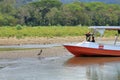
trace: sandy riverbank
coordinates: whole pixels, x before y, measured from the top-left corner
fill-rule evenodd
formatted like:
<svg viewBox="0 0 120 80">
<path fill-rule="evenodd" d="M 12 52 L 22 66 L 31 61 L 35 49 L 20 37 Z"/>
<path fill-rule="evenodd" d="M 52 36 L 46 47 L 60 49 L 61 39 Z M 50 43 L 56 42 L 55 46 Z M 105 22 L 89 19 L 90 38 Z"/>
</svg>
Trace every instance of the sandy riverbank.
<svg viewBox="0 0 120 80">
<path fill-rule="evenodd" d="M 14 38 L 0 38 L 0 45 L 15 45 L 28 44 L 47 44 L 60 43 L 65 43 L 76 42 L 80 42 L 85 40 L 85 36 L 78 36 L 74 37 L 54 37 L 50 38 L 44 37 L 40 37 L 32 38 L 34 37 L 30 38 L 32 37 L 20 39 Z M 101 39 L 100 40 L 106 40 L 104 41 L 110 40 L 114 40 L 114 37 L 104 38 L 104 37 Z M 97 36 L 96 40 L 99 40 L 99 36 L 98 38 Z"/>
<path fill-rule="evenodd" d="M 29 38 L 18 39 L 16 38 L 0 38 L 0 45 L 14 45 L 27 44 L 48 44 L 57 43 L 61 43 L 74 42 L 79 42 L 84 40 L 84 37 L 79 36 L 77 37 L 53 37 L 51 38 L 43 37 Z"/>
<path fill-rule="evenodd" d="M 26 50 L 22 50 L 8 51 L 0 51 L 0 59 L 11 58 L 37 58 L 50 57 L 55 57 L 62 56 L 71 55 L 65 48 L 61 46 L 62 47 L 56 47 L 48 48 L 36 49 Z M 42 50 L 42 51 L 41 55 L 38 55 L 41 50 Z"/>
<path fill-rule="evenodd" d="M 41 49 L 24 50 L 6 51 L 0 51 L 0 58 L 26 58 L 30 57 L 29 58 L 33 57 L 37 58 L 42 57 L 50 57 L 61 56 L 70 55 L 70 54 L 62 45 L 61 47 L 57 47 L 47 48 L 42 49 L 42 54 L 38 56 L 38 52 L 39 53 Z M 22 39 L 10 38 L 0 38 L 0 45 L 14 45 L 29 44 L 47 44 L 58 43 L 62 43 L 75 42 L 79 42 L 84 40 L 84 37 L 79 36 L 77 37 L 58 37 L 48 38 L 44 37 L 36 38 L 26 38 Z"/>
</svg>

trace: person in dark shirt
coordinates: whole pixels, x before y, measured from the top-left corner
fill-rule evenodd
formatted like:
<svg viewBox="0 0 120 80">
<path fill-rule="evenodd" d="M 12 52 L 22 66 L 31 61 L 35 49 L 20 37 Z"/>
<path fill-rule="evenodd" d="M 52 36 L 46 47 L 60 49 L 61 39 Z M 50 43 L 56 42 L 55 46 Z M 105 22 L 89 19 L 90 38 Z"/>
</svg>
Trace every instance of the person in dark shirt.
<svg viewBox="0 0 120 80">
<path fill-rule="evenodd" d="M 95 39 L 93 35 L 92 37 L 92 41 L 90 42 L 95 42 Z"/>
<path fill-rule="evenodd" d="M 90 32 L 89 32 L 85 34 L 86 36 L 86 41 L 90 42 L 91 38 L 91 36 Z"/>
<path fill-rule="evenodd" d="M 95 42 L 94 34 L 91 34 L 89 31 L 86 35 L 85 33 L 86 37 L 86 41 L 91 42 Z M 91 39 L 92 36 L 92 41 Z"/>
</svg>

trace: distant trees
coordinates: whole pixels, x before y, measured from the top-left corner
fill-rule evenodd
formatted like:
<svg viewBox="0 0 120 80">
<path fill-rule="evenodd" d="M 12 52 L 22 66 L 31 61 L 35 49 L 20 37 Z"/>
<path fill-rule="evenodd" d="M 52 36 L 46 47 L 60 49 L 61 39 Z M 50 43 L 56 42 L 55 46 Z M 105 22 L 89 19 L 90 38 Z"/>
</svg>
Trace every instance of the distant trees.
<svg viewBox="0 0 120 80">
<path fill-rule="evenodd" d="M 120 25 L 120 6 L 116 4 L 107 4 L 99 2 L 84 3 L 80 2 L 75 2 L 66 4 L 62 4 L 59 0 L 41 0 L 37 2 L 28 3 L 28 4 L 17 7 L 15 6 L 17 5 L 16 0 L 4 0 L 0 0 L 0 24 L 1 26 L 8 25 L 10 26 L 20 24 L 20 25 L 37 26 L 44 26 L 59 25 L 63 26 L 67 25 L 69 26 L 82 25 L 90 26 L 88 25 L 100 25 L 98 26 L 105 25 Z M 5 2 L 7 1 L 7 3 Z"/>
<path fill-rule="evenodd" d="M 22 19 L 26 25 L 30 25 L 35 26 L 42 25 L 42 26 L 46 25 L 46 26 L 50 24 L 54 24 L 52 23 L 54 22 L 50 23 L 51 22 L 50 19 L 52 16 L 47 15 L 54 10 L 54 8 L 58 9 L 63 4 L 58 0 L 42 0 L 38 2 L 34 2 L 29 4 L 22 7 L 20 11 L 19 9 L 19 17 L 22 16 Z M 23 13 L 25 12 L 28 14 Z M 20 12 L 23 11 L 22 13 Z"/>
<path fill-rule="evenodd" d="M 16 25 L 17 23 L 17 18 L 15 17 L 16 13 L 16 10 L 14 6 L 15 2 L 15 0 L 1 0 L 0 3 L 0 26 L 3 25 Z"/>
</svg>

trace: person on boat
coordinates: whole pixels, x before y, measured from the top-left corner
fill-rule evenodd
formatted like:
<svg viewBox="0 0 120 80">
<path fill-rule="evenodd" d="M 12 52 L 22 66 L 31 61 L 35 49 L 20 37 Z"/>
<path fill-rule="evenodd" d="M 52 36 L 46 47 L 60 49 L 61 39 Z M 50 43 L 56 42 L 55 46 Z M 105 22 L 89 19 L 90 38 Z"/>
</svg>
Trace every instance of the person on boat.
<svg viewBox="0 0 120 80">
<path fill-rule="evenodd" d="M 92 36 L 92 41 L 90 42 L 95 42 L 95 39 L 93 35 Z"/>
<path fill-rule="evenodd" d="M 94 34 L 91 34 L 89 31 L 86 35 L 85 33 L 86 37 L 86 41 L 91 42 L 95 42 Z M 92 41 L 91 39 L 92 36 Z"/>
<path fill-rule="evenodd" d="M 90 32 L 89 32 L 85 34 L 86 36 L 86 41 L 90 42 L 91 38 L 91 36 Z"/>
</svg>

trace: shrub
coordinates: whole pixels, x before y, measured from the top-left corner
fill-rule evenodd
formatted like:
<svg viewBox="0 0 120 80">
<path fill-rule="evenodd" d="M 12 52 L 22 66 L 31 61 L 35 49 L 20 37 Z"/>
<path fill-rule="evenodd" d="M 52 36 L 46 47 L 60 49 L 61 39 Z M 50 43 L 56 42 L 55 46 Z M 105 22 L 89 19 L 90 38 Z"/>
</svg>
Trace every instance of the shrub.
<svg viewBox="0 0 120 80">
<path fill-rule="evenodd" d="M 18 24 L 17 26 L 16 24 L 16 29 L 18 30 L 22 30 L 22 26 Z"/>
</svg>

